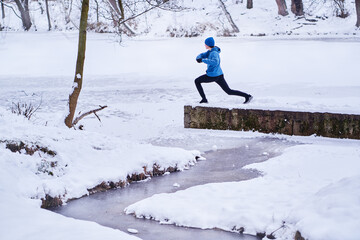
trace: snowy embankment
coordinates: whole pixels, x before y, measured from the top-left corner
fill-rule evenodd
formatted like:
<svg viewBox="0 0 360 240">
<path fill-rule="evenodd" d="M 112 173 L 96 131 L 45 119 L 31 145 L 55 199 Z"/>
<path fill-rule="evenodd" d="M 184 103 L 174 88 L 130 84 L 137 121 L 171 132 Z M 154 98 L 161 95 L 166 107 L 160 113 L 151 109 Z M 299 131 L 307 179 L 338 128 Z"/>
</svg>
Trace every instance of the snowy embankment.
<svg viewBox="0 0 360 240">
<path fill-rule="evenodd" d="M 98 133 L 69 130 L 64 127 L 52 127 L 35 125 L 24 118 L 10 113 L 0 108 L 0 130 L 1 134 L 0 145 L 0 195 L 1 228 L 5 228 L 0 233 L 1 239 L 23 239 L 22 235 L 29 239 L 41 239 L 50 235 L 54 239 L 69 239 L 82 238 L 97 239 L 105 237 L 107 239 L 133 239 L 119 231 L 113 230 L 106 230 L 94 223 L 84 223 L 80 221 L 70 220 L 51 212 L 40 209 L 41 199 L 47 195 L 61 198 L 64 202 L 70 198 L 78 198 L 89 193 L 87 189 L 93 188 L 103 182 L 126 182 L 128 175 L 144 173 L 144 167 L 150 172 L 155 163 L 160 168 L 176 167 L 181 170 L 188 165 L 195 162 L 194 153 L 177 148 L 156 147 L 149 144 L 142 144 L 108 136 Z M 20 140 L 30 148 L 35 149 L 37 145 L 55 152 L 56 156 L 38 150 L 32 155 L 26 154 L 25 148 L 16 153 L 9 150 L 9 144 L 19 144 Z M 21 231 L 17 231 L 15 226 L 22 226 Z"/>
<path fill-rule="evenodd" d="M 0 144 L 0 239 L 48 239 L 48 237 L 74 239 L 82 238 L 95 239 L 100 235 L 110 239 L 131 239 L 118 231 L 63 217 L 40 209 L 40 198 L 47 194 L 54 196 L 66 194 L 64 198 L 82 196 L 90 188 L 104 181 L 118 181 L 135 172 L 143 172 L 143 166 L 151 167 L 156 162 L 163 167 L 176 164 L 180 167 L 194 160 L 194 153 L 177 148 L 156 147 L 150 144 L 186 146 L 187 149 L 209 150 L 215 144 L 220 148 L 236 147 L 235 142 L 244 137 L 250 138 L 266 135 L 255 133 L 183 129 L 183 105 L 196 104 L 200 99 L 193 82 L 196 77 L 204 73 L 204 66 L 195 62 L 194 57 L 203 50 L 203 39 L 135 39 L 119 44 L 109 35 L 89 34 L 82 93 L 79 100 L 78 111 L 87 111 L 104 104 L 110 106 L 99 114 L 101 123 L 94 117 L 84 118 L 84 132 L 66 129 L 62 122 L 68 95 L 72 85 L 76 57 L 77 33 L 56 33 L 4 33 L 0 41 L 0 63 L 0 140 L 16 141 L 43 146 L 56 152 L 55 157 L 39 151 L 32 156 L 7 150 L 5 141 Z M 174 205 L 168 202 L 163 206 L 164 214 L 157 212 L 157 203 L 152 207 L 138 209 L 149 215 L 180 224 L 198 227 L 217 227 L 229 230 L 243 226 L 246 232 L 273 231 L 285 220 L 287 228 L 276 231 L 276 236 L 290 237 L 296 229 L 312 239 L 329 239 L 327 234 L 339 229 L 343 237 L 334 234 L 332 239 L 354 239 L 347 231 L 359 225 L 356 175 L 359 171 L 359 141 L 329 139 L 309 137 L 287 138 L 307 144 L 288 149 L 283 155 L 266 163 L 251 166 L 262 170 L 266 176 L 251 181 L 200 186 L 166 196 L 153 196 L 161 201 L 166 197 L 181 205 L 180 200 L 193 199 L 193 195 L 199 197 L 177 217 L 168 211 Z M 360 43 L 356 41 L 326 40 L 317 41 L 264 39 L 256 41 L 236 38 L 216 38 L 217 45 L 221 47 L 222 67 L 230 87 L 251 93 L 255 97 L 249 108 L 273 109 L 303 111 L 324 111 L 360 114 L 359 57 Z M 243 99 L 224 94 L 216 84 L 207 84 L 204 88 L 211 106 L 242 107 Z M 9 110 L 14 103 L 32 101 L 36 106 L 41 99 L 41 107 L 30 121 L 14 115 Z M 334 227 L 333 222 L 346 225 L 340 229 Z M 319 225 L 311 222 L 324 219 Z M 214 138 L 229 140 L 215 142 Z M 350 207 L 352 215 L 346 215 Z M 201 203 L 197 209 L 192 208 Z"/>
<path fill-rule="evenodd" d="M 47 194 L 53 197 L 60 196 L 65 200 L 73 198 L 78 198 L 89 193 L 87 190 L 103 182 L 110 182 L 126 181 L 127 177 L 136 174 L 144 173 L 144 167 L 151 172 L 155 164 L 161 169 L 171 167 L 176 167 L 180 170 L 195 162 L 195 156 L 200 154 L 196 151 L 191 152 L 178 148 L 168 148 L 139 143 L 90 132 L 69 130 L 64 127 L 60 128 L 45 126 L 35 126 L 26 119 L 1 110 L 0 115 L 2 139 L 1 150 L 2 168 L 7 169 L 14 165 L 21 170 L 26 178 L 13 179 L 19 182 L 19 190 L 30 198 L 41 199 Z M 30 147 L 38 145 L 57 152 L 55 156 L 37 150 L 33 155 L 26 154 L 24 149 L 17 152 L 10 151 L 6 145 L 13 142 L 18 143 L 21 141 Z M 1 180 L 6 182 L 6 177 Z"/>
<path fill-rule="evenodd" d="M 251 234 L 261 233 L 272 234 L 281 239 L 293 239 L 293 235 L 296 230 L 300 231 L 306 239 L 358 239 L 357 229 L 360 225 L 360 184 L 360 150 L 358 141 L 329 141 L 325 140 L 309 145 L 301 145 L 289 148 L 280 156 L 263 163 L 253 164 L 246 168 L 255 168 L 263 172 L 263 177 L 241 182 L 217 183 L 194 187 L 171 194 L 159 194 L 129 206 L 125 211 L 129 214 L 134 214 L 138 217 L 152 218 L 165 224 L 175 224 L 179 226 L 195 227 L 204 229 L 219 228 L 229 231 L 238 231 Z"/>
</svg>

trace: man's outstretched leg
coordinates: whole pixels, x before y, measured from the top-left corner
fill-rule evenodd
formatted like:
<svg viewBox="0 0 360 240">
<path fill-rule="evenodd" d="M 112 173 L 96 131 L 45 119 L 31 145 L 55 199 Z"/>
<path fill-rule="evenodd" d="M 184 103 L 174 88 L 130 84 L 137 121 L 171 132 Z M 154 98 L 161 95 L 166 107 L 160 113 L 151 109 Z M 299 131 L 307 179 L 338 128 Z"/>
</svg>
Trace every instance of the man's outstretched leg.
<svg viewBox="0 0 360 240">
<path fill-rule="evenodd" d="M 244 104 L 249 103 L 252 99 L 253 97 L 249 94 L 236 90 L 230 89 L 230 88 L 225 80 L 223 75 L 220 75 L 222 76 L 217 77 L 216 83 L 229 95 L 234 95 L 241 96 L 245 98 Z"/>
</svg>

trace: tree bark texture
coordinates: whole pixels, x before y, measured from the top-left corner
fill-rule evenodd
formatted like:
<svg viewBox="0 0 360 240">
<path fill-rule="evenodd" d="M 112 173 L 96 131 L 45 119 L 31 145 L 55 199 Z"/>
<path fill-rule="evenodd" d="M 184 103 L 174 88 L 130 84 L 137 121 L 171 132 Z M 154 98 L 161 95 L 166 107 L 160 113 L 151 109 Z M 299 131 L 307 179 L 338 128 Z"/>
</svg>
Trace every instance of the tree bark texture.
<svg viewBox="0 0 360 240">
<path fill-rule="evenodd" d="M 302 0 L 292 0 L 291 3 L 291 11 L 297 16 L 303 16 L 304 14 L 303 8 L 303 4 Z"/>
<path fill-rule="evenodd" d="M 6 18 L 5 17 L 5 12 L 4 7 L 3 0 L 1 0 L 1 7 L 2 15 L 2 19 Z"/>
<path fill-rule="evenodd" d="M 356 11 L 357 15 L 357 21 L 356 26 L 359 27 L 360 27 L 360 0 L 355 0 Z"/>
<path fill-rule="evenodd" d="M 15 0 L 15 2 L 20 12 L 23 25 L 23 27 L 26 31 L 30 29 L 32 25 L 29 12 L 29 4 L 28 6 L 29 0 L 24 0 L 23 3 L 19 0 Z"/>
<path fill-rule="evenodd" d="M 48 30 L 50 31 L 52 27 L 51 24 L 50 15 L 49 11 L 48 0 L 45 0 L 46 10 L 48 22 Z"/>
<path fill-rule="evenodd" d="M 112 7 L 119 16 L 120 20 L 124 20 L 125 18 L 125 16 L 123 4 L 122 0 L 117 0 L 119 1 L 113 0 L 108 0 Z"/>
<path fill-rule="evenodd" d="M 285 0 L 276 0 L 276 1 L 278 8 L 278 14 L 282 16 L 284 16 L 288 15 L 287 7 L 286 4 Z"/>
<path fill-rule="evenodd" d="M 123 4 L 122 0 L 118 0 L 118 3 L 121 15 L 121 20 L 125 19 L 125 16 Z"/>
<path fill-rule="evenodd" d="M 120 10 L 116 1 L 117 0 L 108 0 L 111 6 L 114 10 L 120 17 L 121 19 L 122 13 L 121 15 L 121 10 Z"/>
<path fill-rule="evenodd" d="M 219 0 L 219 2 L 221 6 L 221 7 L 225 14 L 228 20 L 232 27 L 234 32 L 238 33 L 240 32 L 238 28 L 234 22 L 229 12 L 228 12 L 224 3 L 222 0 Z"/>
<path fill-rule="evenodd" d="M 247 9 L 252 9 L 253 7 L 253 0 L 247 0 Z"/>
<path fill-rule="evenodd" d="M 76 108 L 79 95 L 82 87 L 83 73 L 84 64 L 86 47 L 86 37 L 87 23 L 89 7 L 89 0 L 82 0 L 82 7 L 80 20 L 79 35 L 78 52 L 76 65 L 76 69 L 73 88 L 73 92 L 70 94 L 68 103 L 69 107 L 69 112 L 65 119 L 65 123 L 70 129 L 73 125 L 73 120 Z"/>
</svg>

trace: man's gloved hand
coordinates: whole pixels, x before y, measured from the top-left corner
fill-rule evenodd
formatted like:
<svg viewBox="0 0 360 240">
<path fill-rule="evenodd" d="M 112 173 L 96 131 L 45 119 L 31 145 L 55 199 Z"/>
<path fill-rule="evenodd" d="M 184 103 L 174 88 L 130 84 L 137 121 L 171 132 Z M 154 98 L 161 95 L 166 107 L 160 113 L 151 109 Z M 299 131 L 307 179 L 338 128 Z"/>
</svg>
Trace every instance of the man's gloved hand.
<svg viewBox="0 0 360 240">
<path fill-rule="evenodd" d="M 195 60 L 199 63 L 203 62 L 202 61 L 202 59 L 200 58 Z"/>
</svg>

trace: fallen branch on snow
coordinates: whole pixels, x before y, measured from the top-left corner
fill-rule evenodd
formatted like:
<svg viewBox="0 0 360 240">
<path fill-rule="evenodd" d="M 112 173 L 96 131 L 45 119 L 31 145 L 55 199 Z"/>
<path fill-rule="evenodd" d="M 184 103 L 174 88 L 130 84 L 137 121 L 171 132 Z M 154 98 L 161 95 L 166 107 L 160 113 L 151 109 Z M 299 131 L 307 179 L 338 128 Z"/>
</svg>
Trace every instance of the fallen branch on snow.
<svg viewBox="0 0 360 240">
<path fill-rule="evenodd" d="M 87 116 L 91 114 L 94 114 L 101 123 L 101 120 L 97 114 L 95 113 L 102 110 L 108 107 L 106 106 L 99 106 L 100 108 L 89 111 L 80 115 L 81 116 L 76 117 L 74 121 L 73 122 L 72 127 L 73 127 L 82 119 Z"/>
</svg>

